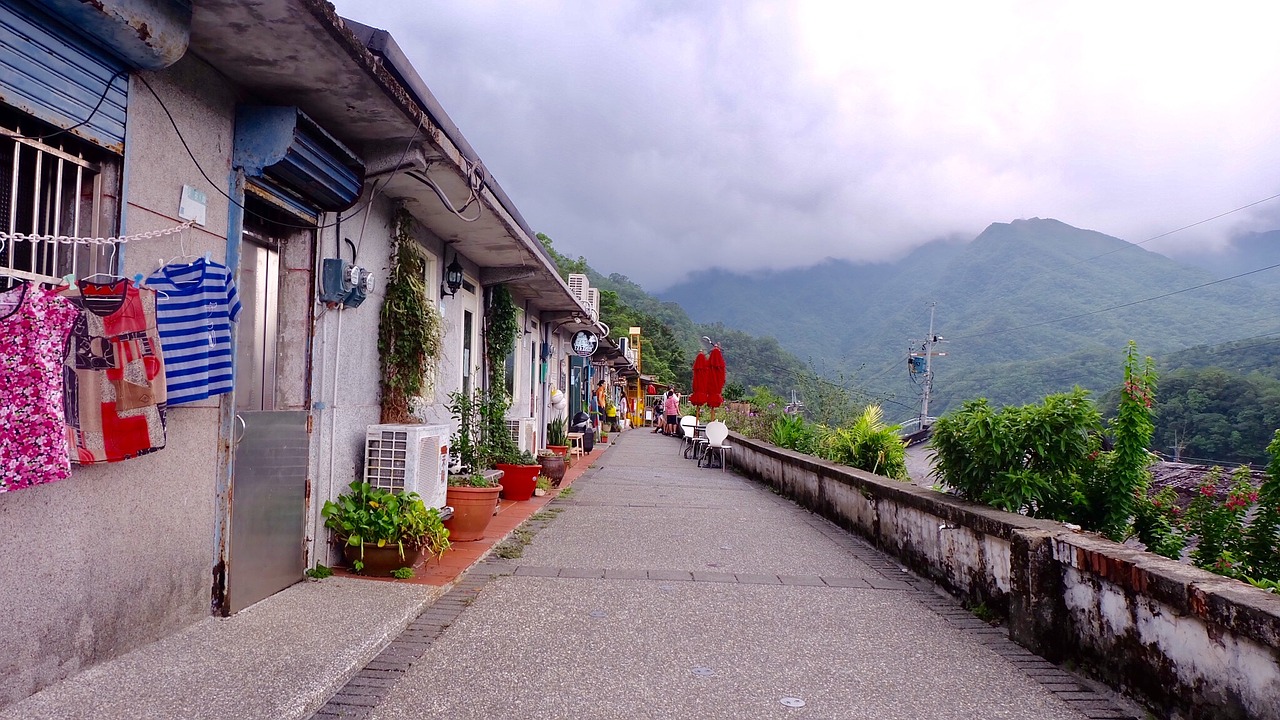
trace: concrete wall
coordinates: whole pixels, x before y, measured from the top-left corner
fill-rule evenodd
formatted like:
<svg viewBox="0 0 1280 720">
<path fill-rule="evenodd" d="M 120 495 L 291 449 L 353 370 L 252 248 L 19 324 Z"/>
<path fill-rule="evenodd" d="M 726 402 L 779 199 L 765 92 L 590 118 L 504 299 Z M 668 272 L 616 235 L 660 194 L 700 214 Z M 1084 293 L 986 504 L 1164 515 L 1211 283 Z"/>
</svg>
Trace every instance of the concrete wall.
<svg viewBox="0 0 1280 720">
<path fill-rule="evenodd" d="M 0 619 L 0 708 L 87 667 L 150 642 L 209 615 L 213 545 L 215 469 L 218 450 L 218 400 L 212 400 L 168 411 L 167 448 L 143 457 L 110 465 L 75 467 L 70 479 L 0 495 Z M 200 176 L 154 98 L 136 80 L 131 84 L 126 147 L 123 230 L 130 233 L 174 227 L 182 184 L 191 184 L 205 191 L 209 199 L 207 227 L 185 233 L 186 251 L 224 260 L 228 202 Z M 147 78 L 183 128 L 191 148 L 213 180 L 228 177 L 235 97 L 233 88 L 201 62 L 188 56 L 168 71 Z M 123 256 L 126 275 L 152 272 L 160 263 L 181 253 L 177 235 L 127 244 Z"/>
<path fill-rule="evenodd" d="M 797 502 L 870 539 L 921 574 L 930 577 L 972 603 L 982 603 L 1007 617 L 1011 638 L 1051 660 L 1076 662 L 1110 684 L 1146 701 L 1155 710 L 1181 717 L 1224 720 L 1280 718 L 1280 598 L 1256 588 L 1088 534 L 1070 531 L 1060 524 L 1003 512 L 734 435 L 730 463 L 745 474 L 774 486 Z"/>
</svg>

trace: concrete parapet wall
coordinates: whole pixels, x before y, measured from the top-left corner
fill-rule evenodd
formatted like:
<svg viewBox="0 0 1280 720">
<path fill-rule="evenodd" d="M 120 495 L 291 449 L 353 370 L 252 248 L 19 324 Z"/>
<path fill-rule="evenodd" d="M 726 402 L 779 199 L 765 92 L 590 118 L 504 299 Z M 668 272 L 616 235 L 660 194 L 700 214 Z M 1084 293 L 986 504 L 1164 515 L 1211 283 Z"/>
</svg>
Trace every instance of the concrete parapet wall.
<svg viewBox="0 0 1280 720">
<path fill-rule="evenodd" d="M 1101 679 L 1171 716 L 1220 720 L 1280 718 L 1280 597 L 1214 574 L 1109 541 L 1097 535 L 1074 532 L 1057 523 L 1008 513 L 735 435 L 729 463 L 745 475 L 771 485 L 804 506 L 868 538 L 915 570 L 972 602 L 1006 615 L 1011 638 L 1052 661 L 1078 663 Z"/>
</svg>

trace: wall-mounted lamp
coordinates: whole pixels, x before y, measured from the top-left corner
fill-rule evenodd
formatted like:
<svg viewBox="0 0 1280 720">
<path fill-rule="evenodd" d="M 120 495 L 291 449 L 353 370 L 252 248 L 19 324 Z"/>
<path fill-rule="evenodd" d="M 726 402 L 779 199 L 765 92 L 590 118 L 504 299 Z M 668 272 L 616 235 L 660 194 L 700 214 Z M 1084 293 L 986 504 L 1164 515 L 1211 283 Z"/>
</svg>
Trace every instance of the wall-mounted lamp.
<svg viewBox="0 0 1280 720">
<path fill-rule="evenodd" d="M 463 284 L 463 268 L 457 260 L 457 253 L 455 252 L 454 260 L 445 268 L 444 275 L 444 283 L 441 288 L 441 296 L 445 295 L 454 296 Z"/>
</svg>

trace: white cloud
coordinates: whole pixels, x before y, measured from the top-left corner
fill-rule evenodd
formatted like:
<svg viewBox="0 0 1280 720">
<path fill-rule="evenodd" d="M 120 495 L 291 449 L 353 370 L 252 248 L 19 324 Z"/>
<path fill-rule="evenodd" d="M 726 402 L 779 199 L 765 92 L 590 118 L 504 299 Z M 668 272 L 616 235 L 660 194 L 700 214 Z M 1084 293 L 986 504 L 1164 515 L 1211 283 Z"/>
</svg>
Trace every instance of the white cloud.
<svg viewBox="0 0 1280 720">
<path fill-rule="evenodd" d="M 1138 241 L 1278 192 L 1278 105 L 1272 85 L 1280 66 L 1272 35 L 1280 8 L 1261 2 L 1190 6 L 1149 3 L 832 3 L 828 1 L 696 3 L 608 2 L 486 2 L 419 4 L 341 0 L 338 12 L 389 30 L 534 228 L 553 237 L 561 250 L 659 289 L 688 270 L 711 265 L 740 269 L 805 265 L 830 255 L 857 260 L 888 258 L 935 237 L 977 233 L 990 222 L 1039 215 Z M 1157 251 L 1221 242 L 1231 231 L 1271 229 L 1278 210 L 1266 205 L 1146 245 Z"/>
</svg>

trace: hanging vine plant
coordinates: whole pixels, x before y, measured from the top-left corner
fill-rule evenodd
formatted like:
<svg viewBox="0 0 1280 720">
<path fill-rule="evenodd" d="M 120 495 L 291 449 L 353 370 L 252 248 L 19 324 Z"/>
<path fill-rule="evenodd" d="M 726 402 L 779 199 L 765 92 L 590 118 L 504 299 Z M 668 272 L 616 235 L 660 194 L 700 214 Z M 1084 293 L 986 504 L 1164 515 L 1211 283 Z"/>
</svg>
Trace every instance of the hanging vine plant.
<svg viewBox="0 0 1280 720">
<path fill-rule="evenodd" d="M 441 314 L 429 298 L 425 277 L 426 262 L 411 235 L 412 217 L 402 208 L 395 216 L 392 265 L 380 314 L 378 348 L 381 364 L 382 403 L 381 408 L 381 423 L 414 423 L 410 410 L 412 399 L 431 392 L 436 371 L 443 352 L 443 332 Z"/>
<path fill-rule="evenodd" d="M 505 285 L 495 285 L 491 292 L 490 302 L 486 317 L 486 351 L 489 363 L 490 392 L 505 392 L 506 381 L 505 370 L 507 356 L 514 350 L 519 327 L 517 315 L 518 311 L 510 292 Z"/>
</svg>

